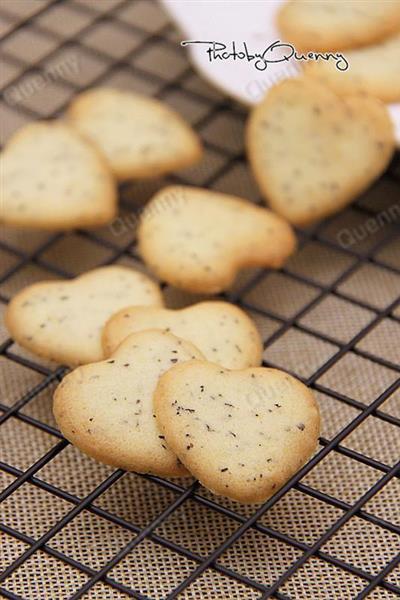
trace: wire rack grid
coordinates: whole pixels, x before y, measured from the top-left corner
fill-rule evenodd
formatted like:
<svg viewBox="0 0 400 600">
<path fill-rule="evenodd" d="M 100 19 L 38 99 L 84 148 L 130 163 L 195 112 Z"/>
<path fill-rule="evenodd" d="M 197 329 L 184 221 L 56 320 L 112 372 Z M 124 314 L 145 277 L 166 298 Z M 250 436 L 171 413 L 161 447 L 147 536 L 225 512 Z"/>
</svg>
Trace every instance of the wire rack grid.
<svg viewBox="0 0 400 600">
<path fill-rule="evenodd" d="M 246 507 L 214 496 L 195 482 L 124 473 L 98 464 L 77 452 L 60 434 L 51 415 L 51 394 L 67 369 L 32 356 L 3 334 L 0 343 L 2 394 L 0 407 L 1 595 L 5 598 L 100 598 L 169 598 L 387 599 L 399 597 L 399 438 L 400 412 L 398 346 L 400 327 L 400 262 L 399 225 L 400 159 L 397 153 L 385 176 L 347 210 L 311 228 L 297 231 L 300 241 L 298 254 L 279 272 L 256 270 L 241 276 L 224 298 L 241 306 L 256 320 L 264 339 L 264 365 L 282 367 L 312 387 L 320 402 L 325 427 L 315 456 L 281 489 L 262 506 Z M 113 228 L 52 234 L 3 231 L 0 242 L 0 299 L 2 309 L 17 289 L 38 279 L 74 276 L 88 268 L 116 262 L 143 268 L 136 252 L 130 219 L 155 190 L 169 182 L 188 183 L 243 195 L 256 203 L 261 201 L 247 166 L 242 145 L 245 111 L 203 83 L 192 70 L 178 44 L 180 37 L 157 4 L 146 0 L 68 0 L 3 0 L 0 7 L 3 59 L 2 143 L 17 127 L 31 120 L 60 116 L 73 95 L 93 85 L 114 85 L 155 96 L 170 104 L 194 125 L 204 141 L 206 152 L 203 164 L 162 180 L 121 186 L 120 203 L 125 219 Z M 165 296 L 171 306 L 184 306 L 190 298 L 164 285 Z"/>
</svg>

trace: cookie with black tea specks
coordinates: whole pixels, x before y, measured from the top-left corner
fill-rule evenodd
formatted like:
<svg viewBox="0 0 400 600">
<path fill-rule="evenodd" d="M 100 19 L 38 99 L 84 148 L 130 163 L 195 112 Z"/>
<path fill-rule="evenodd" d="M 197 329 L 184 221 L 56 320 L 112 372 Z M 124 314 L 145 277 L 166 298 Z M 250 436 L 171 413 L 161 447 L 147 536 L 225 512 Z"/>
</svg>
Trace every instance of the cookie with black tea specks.
<svg viewBox="0 0 400 600">
<path fill-rule="evenodd" d="M 170 186 L 157 193 L 147 205 L 139 223 L 137 234 L 140 255 L 156 276 L 172 285 L 190 292 L 205 294 L 214 294 L 226 289 L 232 284 L 239 270 L 243 268 L 261 266 L 273 268 L 279 268 L 295 249 L 296 242 L 294 234 L 289 224 L 273 212 L 255 205 L 240 198 L 206 189 L 187 186 Z"/>
<path fill-rule="evenodd" d="M 153 408 L 153 394 L 160 376 L 172 366 L 194 358 L 202 359 L 201 353 L 191 344 L 168 333 L 152 330 L 129 335 L 108 360 L 82 366 L 66 376 L 55 392 L 53 409 L 56 420 L 64 436 L 82 451 L 100 462 L 127 470 L 164 476 L 176 476 L 188 474 L 186 470 L 177 458 L 167 447 L 164 437 L 158 429 Z"/>
<path fill-rule="evenodd" d="M 292 0 L 283 4 L 277 16 L 278 26 L 285 41 L 293 44 L 297 50 L 308 51 L 329 51 L 344 50 L 375 43 L 393 34 L 400 29 L 400 2 L 396 0 L 375 1 L 371 0 L 347 0 L 343 1 L 331 0 Z"/>
<path fill-rule="evenodd" d="M 1 157 L 1 186 L 0 223 L 11 226 L 52 230 L 63 230 L 79 227 L 97 227 L 110 222 L 116 215 L 116 187 L 110 171 L 104 159 L 93 146 L 84 139 L 72 128 L 60 122 L 38 122 L 29 124 L 17 131 L 8 142 Z"/>
<path fill-rule="evenodd" d="M 199 161 L 202 155 L 202 148 L 198 137 L 188 124 L 174 111 L 159 101 L 136 93 L 107 88 L 95 88 L 77 95 L 70 106 L 67 115 L 71 123 L 82 134 L 92 141 L 105 156 L 116 178 L 121 180 L 152 177 L 156 177 L 191 165 Z"/>
<path fill-rule="evenodd" d="M 195 360 L 174 367 L 161 377 L 154 395 L 154 404 L 158 425 L 169 447 L 196 478 L 206 487 L 215 493 L 245 503 L 263 502 L 276 492 L 310 457 L 316 448 L 319 434 L 320 422 L 318 406 L 310 390 L 299 381 L 279 370 L 262 368 L 227 371 L 214 364 Z"/>
<path fill-rule="evenodd" d="M 254 323 L 247 314 L 238 307 L 230 303 L 217 301 L 205 301 L 179 310 L 175 310 L 159 307 L 143 307 L 135 306 L 123 309 L 110 318 L 103 331 L 103 347 L 106 355 L 111 354 L 126 337 L 131 333 L 153 328 L 168 331 L 179 337 L 190 341 L 202 352 L 206 359 L 231 369 L 238 369 L 261 365 L 263 346 L 260 336 Z"/>
<path fill-rule="evenodd" d="M 262 102 L 252 111 L 247 124 L 246 141 L 250 164 L 259 186 L 269 206 L 293 224 L 305 225 L 339 211 L 367 189 L 384 171 L 390 162 L 395 146 L 393 126 L 385 106 L 377 99 L 360 96 L 339 97 L 329 88 L 309 77 L 285 80 L 272 88 Z"/>
<path fill-rule="evenodd" d="M 69 281 L 62 280 L 41 282 L 28 286 L 17 294 L 11 301 L 6 311 L 5 318 L 6 325 L 11 335 L 20 345 L 37 354 L 66 365 L 73 366 L 102 359 L 104 355 L 101 343 L 101 333 L 104 325 L 111 315 L 122 308 L 133 304 L 159 306 L 164 305 L 159 285 L 142 273 L 123 266 L 113 265 L 95 269 Z"/>
<path fill-rule="evenodd" d="M 352 95 L 360 93 L 373 96 L 387 103 L 400 101 L 400 33 L 374 45 L 356 49 L 346 52 L 346 58 L 350 66 L 348 70 L 342 71 L 336 69 L 334 63 L 327 61 L 310 61 L 304 65 L 306 75 L 314 77 L 323 84 L 327 85 L 339 95 Z"/>
</svg>

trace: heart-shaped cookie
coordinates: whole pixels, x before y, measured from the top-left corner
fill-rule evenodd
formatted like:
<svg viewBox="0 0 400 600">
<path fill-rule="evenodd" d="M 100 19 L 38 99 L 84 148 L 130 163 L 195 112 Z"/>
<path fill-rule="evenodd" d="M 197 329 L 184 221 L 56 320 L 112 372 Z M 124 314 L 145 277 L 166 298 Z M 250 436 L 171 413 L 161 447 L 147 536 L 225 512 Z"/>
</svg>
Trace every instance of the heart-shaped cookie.
<svg viewBox="0 0 400 600">
<path fill-rule="evenodd" d="M 84 139 L 72 128 L 60 122 L 39 122 L 29 124 L 18 131 L 8 142 L 2 156 L 1 182 L 2 194 L 0 205 L 0 221 L 7 225 L 22 227 L 61 230 L 77 227 L 93 227 L 103 225 L 111 221 L 116 213 L 116 193 L 115 184 L 105 160 L 95 148 Z"/>
<path fill-rule="evenodd" d="M 106 356 L 113 352 L 124 339 L 131 333 L 152 328 L 169 331 L 175 335 L 191 342 L 202 352 L 206 359 L 231 369 L 240 369 L 252 366 L 257 366 L 261 363 L 263 347 L 262 341 L 255 325 L 245 312 L 236 306 L 227 302 L 209 301 L 203 302 L 178 310 L 173 310 L 160 307 L 142 307 L 134 306 L 120 311 L 109 319 L 103 331 L 103 346 Z"/>
<path fill-rule="evenodd" d="M 233 282 L 240 268 L 260 266 L 279 268 L 295 249 L 295 238 L 291 228 L 284 220 L 267 209 L 261 208 L 237 197 L 200 188 L 185 186 L 170 186 L 157 193 L 147 205 L 139 223 L 138 232 L 139 251 L 150 269 L 160 278 L 177 287 L 196 293 L 217 293 L 229 287 Z"/>
<path fill-rule="evenodd" d="M 373 45 L 354 49 L 345 53 L 346 59 L 350 66 L 348 70 L 344 71 L 338 70 L 333 62 L 325 61 L 310 61 L 304 65 L 306 75 L 314 77 L 320 82 L 329 86 L 339 95 L 367 94 L 378 98 L 387 103 L 400 101 L 400 78 L 399 74 L 400 66 L 400 33 Z"/>
<path fill-rule="evenodd" d="M 161 377 L 154 396 L 154 405 L 159 427 L 169 447 L 196 478 L 213 492 L 243 502 L 257 502 L 264 501 L 278 490 L 306 461 L 316 448 L 320 423 L 318 407 L 310 390 L 294 378 L 279 370 L 263 368 L 229 371 L 212 364 L 196 360 L 174 367 Z"/>
<path fill-rule="evenodd" d="M 142 273 L 126 267 L 115 265 L 92 270 L 70 281 L 59 280 L 36 283 L 22 290 L 11 301 L 6 311 L 5 322 L 14 340 L 27 349 L 52 360 L 72 366 L 100 360 L 104 357 L 101 341 L 101 333 L 104 325 L 111 315 L 122 308 L 133 304 L 163 306 L 163 301 L 159 286 L 152 280 Z"/>
<path fill-rule="evenodd" d="M 188 473 L 166 445 L 164 437 L 158 429 L 153 408 L 153 394 L 160 376 L 175 364 L 195 358 L 201 359 L 202 355 L 193 345 L 168 333 L 152 330 L 129 335 L 108 360 L 82 366 L 66 376 L 55 392 L 53 409 L 56 420 L 64 436 L 86 454 L 101 462 L 131 471 L 167 476 L 176 476 Z"/>
<path fill-rule="evenodd" d="M 106 158 L 113 173 L 119 179 L 156 177 L 169 172 L 186 167 L 200 160 L 202 153 L 202 148 L 198 137 L 188 124 L 176 113 L 167 106 L 157 100 L 135 93 L 107 88 L 96 88 L 82 93 L 75 98 L 70 107 L 67 115 L 72 125 L 96 145 Z"/>
<path fill-rule="evenodd" d="M 273 88 L 250 115 L 246 135 L 249 160 L 259 186 L 269 205 L 277 212 L 294 224 L 304 225 L 336 212 L 348 204 L 371 184 L 384 171 L 391 159 L 395 146 L 393 128 L 385 106 L 373 98 L 359 96 L 340 98 L 328 88 L 310 78 L 287 79 Z"/>
<path fill-rule="evenodd" d="M 283 4 L 277 16 L 278 26 L 286 42 L 292 43 L 300 51 L 327 51 L 342 50 L 371 44 L 386 38 L 400 29 L 400 3 L 396 0 L 373 1 L 369 0 L 348 0 L 344 1 L 330 0 L 291 0 Z"/>
</svg>

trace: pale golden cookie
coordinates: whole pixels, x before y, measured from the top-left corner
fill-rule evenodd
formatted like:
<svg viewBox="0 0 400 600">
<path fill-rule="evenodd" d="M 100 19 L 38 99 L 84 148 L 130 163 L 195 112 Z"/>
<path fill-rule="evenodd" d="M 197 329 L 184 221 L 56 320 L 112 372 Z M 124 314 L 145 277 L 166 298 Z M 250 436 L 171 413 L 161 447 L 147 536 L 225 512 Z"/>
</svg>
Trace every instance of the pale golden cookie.
<svg viewBox="0 0 400 600">
<path fill-rule="evenodd" d="M 66 376 L 55 392 L 53 409 L 56 420 L 64 436 L 82 451 L 100 462 L 127 470 L 166 476 L 186 475 L 187 471 L 167 447 L 163 436 L 157 427 L 153 406 L 153 395 L 160 375 L 177 363 L 195 358 L 201 359 L 202 355 L 193 345 L 168 333 L 151 330 L 129 335 L 111 357 L 103 361 L 82 366 Z"/>
<path fill-rule="evenodd" d="M 105 160 L 95 148 L 78 134 L 74 129 L 60 122 L 39 122 L 28 124 L 21 129 L 9 140 L 1 157 L 1 186 L 0 223 L 20 227 L 54 230 L 100 226 L 110 222 L 116 214 L 116 193 L 115 184 Z"/>
<path fill-rule="evenodd" d="M 109 319 L 103 331 L 103 347 L 106 355 L 111 354 L 126 337 L 131 333 L 153 328 L 168 331 L 179 337 L 190 341 L 202 352 L 206 359 L 231 369 L 238 369 L 260 365 L 262 358 L 263 344 L 255 325 L 245 312 L 236 306 L 227 302 L 209 301 L 203 302 L 178 310 L 154 307 L 131 307 L 123 309 Z"/>
<path fill-rule="evenodd" d="M 261 502 L 273 495 L 307 460 L 315 450 L 318 439 L 320 423 L 318 407 L 311 391 L 296 379 L 279 370 L 262 368 L 228 371 L 214 364 L 196 360 L 174 367 L 161 377 L 154 395 L 154 404 L 158 425 L 170 448 L 194 476 L 206 487 L 215 493 L 243 502 Z"/>
<path fill-rule="evenodd" d="M 326 51 L 343 50 L 376 43 L 400 30 L 400 1 L 396 0 L 291 0 L 283 5 L 278 14 L 278 26 L 285 41 L 293 44 L 297 50 Z"/>
<path fill-rule="evenodd" d="M 185 186 L 172 186 L 163 189 L 152 198 L 141 218 L 138 229 L 139 250 L 148 267 L 161 279 L 179 288 L 196 293 L 212 294 L 228 288 L 233 282 L 238 271 L 242 268 L 259 266 L 279 268 L 295 249 L 295 237 L 291 228 L 284 220 L 272 212 L 237 197 L 200 188 Z"/>
<path fill-rule="evenodd" d="M 104 356 L 101 343 L 101 332 L 108 318 L 123 307 L 135 304 L 144 305 L 162 306 L 163 302 L 161 293 L 157 284 L 144 274 L 126 267 L 114 265 L 95 269 L 72 280 L 45 281 L 28 286 L 17 294 L 11 301 L 6 311 L 5 322 L 13 339 L 22 346 L 35 353 L 63 364 L 76 365 L 101 360 Z"/>
<path fill-rule="evenodd" d="M 350 95 L 360 93 L 376 97 L 387 103 L 400 101 L 400 33 L 374 45 L 356 49 L 346 52 L 346 58 L 350 67 L 345 71 L 339 71 L 331 61 L 310 61 L 305 66 L 305 75 L 314 77 L 334 90 L 338 95 Z"/>
<path fill-rule="evenodd" d="M 358 96 L 341 98 L 330 89 L 310 78 L 303 77 L 284 81 L 272 88 L 262 102 L 252 111 L 247 125 L 246 142 L 250 164 L 259 186 L 269 206 L 293 224 L 304 225 L 339 211 L 364 191 L 384 172 L 390 161 L 395 148 L 393 126 L 385 106 L 377 99 Z"/>
<path fill-rule="evenodd" d="M 70 106 L 67 115 L 72 125 L 95 144 L 106 158 L 116 178 L 121 179 L 156 177 L 191 165 L 200 160 L 202 153 L 201 143 L 193 130 L 180 116 L 167 106 L 159 101 L 136 93 L 107 88 L 95 88 L 77 95 Z"/>
</svg>

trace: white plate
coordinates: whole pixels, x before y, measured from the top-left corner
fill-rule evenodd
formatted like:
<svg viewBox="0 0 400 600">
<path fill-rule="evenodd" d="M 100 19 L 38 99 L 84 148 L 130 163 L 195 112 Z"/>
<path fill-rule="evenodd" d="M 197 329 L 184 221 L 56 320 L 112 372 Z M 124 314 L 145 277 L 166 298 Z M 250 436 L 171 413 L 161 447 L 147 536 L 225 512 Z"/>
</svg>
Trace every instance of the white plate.
<svg viewBox="0 0 400 600">
<path fill-rule="evenodd" d="M 274 41 L 279 40 L 280 36 L 275 24 L 275 16 L 279 6 L 286 0 L 236 0 L 232 1 L 216 0 L 162 0 L 163 4 L 182 32 L 182 40 L 218 41 L 226 44 L 230 49 L 232 41 L 236 41 L 238 50 L 242 50 L 242 42 L 246 42 L 250 52 L 261 52 Z M 206 44 L 196 44 L 187 46 L 192 63 L 205 78 L 216 87 L 243 104 L 251 106 L 258 103 L 269 88 L 281 79 L 293 76 L 300 72 L 299 64 L 293 60 L 283 63 L 269 64 L 265 71 L 260 71 L 255 68 L 254 63 L 243 60 L 215 60 L 210 62 Z M 400 147 L 400 104 L 390 104 L 388 108 L 395 125 L 397 143 Z"/>
</svg>

